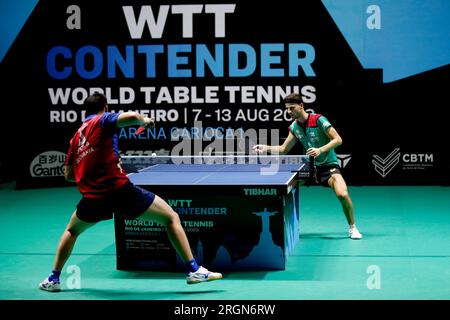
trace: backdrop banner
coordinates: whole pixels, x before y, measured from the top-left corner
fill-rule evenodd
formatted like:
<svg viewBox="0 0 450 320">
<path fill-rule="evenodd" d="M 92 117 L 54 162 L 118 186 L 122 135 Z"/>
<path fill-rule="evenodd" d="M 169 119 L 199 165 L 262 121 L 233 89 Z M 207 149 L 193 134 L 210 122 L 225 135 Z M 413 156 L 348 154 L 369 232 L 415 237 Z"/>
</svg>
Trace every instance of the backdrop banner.
<svg viewBox="0 0 450 320">
<path fill-rule="evenodd" d="M 444 84 L 448 87 L 450 52 L 448 37 L 450 2 L 446 0 L 427 1 L 426 8 L 412 1 L 298 1 L 273 1 L 257 7 L 253 1 L 118 1 L 61 1 L 40 0 L 35 6 L 2 59 L 2 147 L 0 168 L 4 175 L 16 177 L 18 189 L 22 188 L 65 184 L 63 176 L 64 162 L 70 139 L 86 115 L 82 107 L 85 98 L 95 92 L 105 93 L 112 112 L 133 110 L 156 118 L 156 127 L 135 135 L 136 126 L 118 130 L 120 152 L 124 155 L 247 153 L 254 143 L 283 144 L 291 121 L 282 100 L 285 95 L 296 91 L 302 95 L 308 112 L 323 114 L 342 137 L 344 143 L 336 149 L 345 178 L 350 185 L 448 185 L 450 180 L 447 142 L 449 136 L 442 113 L 448 105 Z M 301 154 L 305 152 L 299 142 L 290 154 Z"/>
</svg>

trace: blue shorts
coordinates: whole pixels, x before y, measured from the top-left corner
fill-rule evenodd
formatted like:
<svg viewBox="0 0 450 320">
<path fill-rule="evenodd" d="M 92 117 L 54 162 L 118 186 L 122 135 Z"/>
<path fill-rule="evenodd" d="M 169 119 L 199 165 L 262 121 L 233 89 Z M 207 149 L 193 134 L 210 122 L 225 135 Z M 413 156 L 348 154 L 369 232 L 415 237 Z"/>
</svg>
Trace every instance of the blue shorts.
<svg viewBox="0 0 450 320">
<path fill-rule="evenodd" d="M 89 198 L 83 197 L 78 204 L 76 214 L 79 219 L 85 222 L 95 223 L 100 221 L 112 219 L 114 214 L 118 214 L 131 219 L 138 217 L 146 211 L 154 201 L 155 195 L 151 192 L 134 185 L 130 181 L 123 186 L 116 190 L 107 193 L 104 198 Z"/>
</svg>

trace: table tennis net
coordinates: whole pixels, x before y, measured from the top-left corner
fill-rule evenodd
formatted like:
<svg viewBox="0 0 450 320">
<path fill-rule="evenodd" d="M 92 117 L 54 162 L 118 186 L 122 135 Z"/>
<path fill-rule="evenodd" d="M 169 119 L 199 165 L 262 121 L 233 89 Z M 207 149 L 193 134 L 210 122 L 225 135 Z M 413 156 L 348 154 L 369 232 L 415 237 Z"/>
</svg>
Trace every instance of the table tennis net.
<svg viewBox="0 0 450 320">
<path fill-rule="evenodd" d="M 308 156 L 302 155 L 287 155 L 289 156 L 267 155 L 263 156 L 259 155 L 248 155 L 228 156 L 223 155 L 219 156 L 124 156 L 121 158 L 122 162 L 122 166 L 127 173 L 153 171 L 166 172 L 172 172 L 176 171 L 183 172 L 210 172 L 218 171 L 241 172 L 262 171 L 260 170 L 273 171 L 277 171 L 300 172 L 308 175 L 313 160 Z"/>
</svg>

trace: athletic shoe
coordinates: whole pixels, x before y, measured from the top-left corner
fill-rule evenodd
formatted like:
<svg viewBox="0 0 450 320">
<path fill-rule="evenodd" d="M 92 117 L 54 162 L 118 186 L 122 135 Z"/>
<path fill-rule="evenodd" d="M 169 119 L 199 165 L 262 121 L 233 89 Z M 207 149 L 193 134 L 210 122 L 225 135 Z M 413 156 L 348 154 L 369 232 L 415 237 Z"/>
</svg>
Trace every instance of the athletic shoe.
<svg viewBox="0 0 450 320">
<path fill-rule="evenodd" d="M 49 281 L 48 277 L 39 284 L 39 288 L 42 290 L 48 291 L 51 292 L 59 292 L 61 289 L 60 282 L 53 281 Z"/>
<path fill-rule="evenodd" d="M 362 235 L 358 230 L 356 227 L 352 227 L 354 228 L 349 228 L 349 236 L 352 240 L 353 239 L 357 240 L 362 239 L 363 236 Z"/>
<path fill-rule="evenodd" d="M 194 284 L 202 282 L 212 281 L 220 279 L 223 277 L 221 273 L 212 272 L 201 266 L 200 266 L 198 270 L 195 272 L 189 272 L 189 273 L 186 277 L 187 284 Z"/>
</svg>

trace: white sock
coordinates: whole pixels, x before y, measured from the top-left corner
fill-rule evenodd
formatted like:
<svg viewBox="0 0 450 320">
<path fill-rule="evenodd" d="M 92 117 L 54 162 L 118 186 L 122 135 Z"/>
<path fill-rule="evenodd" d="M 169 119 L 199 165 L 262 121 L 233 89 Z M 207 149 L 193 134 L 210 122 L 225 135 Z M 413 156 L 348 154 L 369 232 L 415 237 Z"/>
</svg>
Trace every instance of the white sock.
<svg viewBox="0 0 450 320">
<path fill-rule="evenodd" d="M 349 226 L 350 229 L 356 228 L 356 225 L 354 224 L 350 225 Z"/>
</svg>

